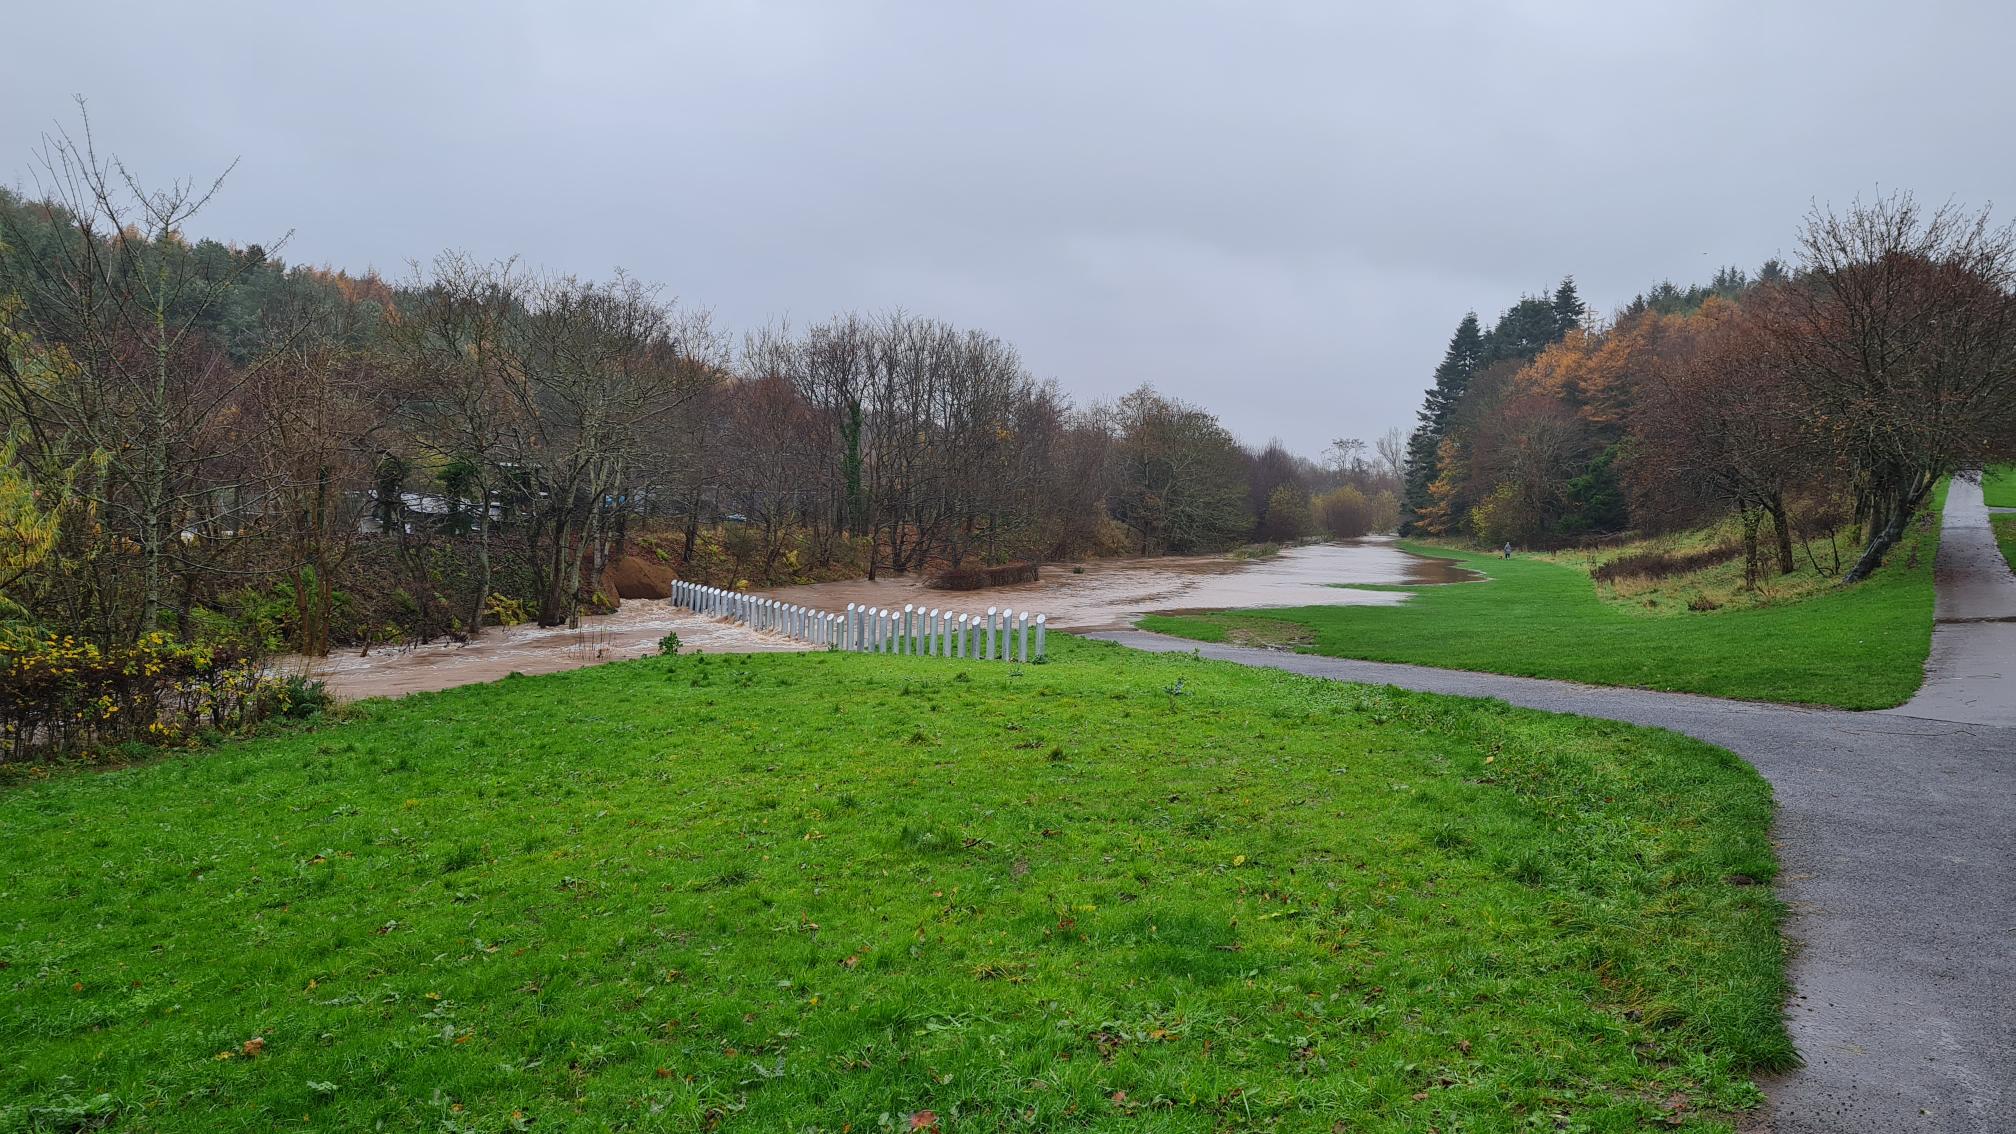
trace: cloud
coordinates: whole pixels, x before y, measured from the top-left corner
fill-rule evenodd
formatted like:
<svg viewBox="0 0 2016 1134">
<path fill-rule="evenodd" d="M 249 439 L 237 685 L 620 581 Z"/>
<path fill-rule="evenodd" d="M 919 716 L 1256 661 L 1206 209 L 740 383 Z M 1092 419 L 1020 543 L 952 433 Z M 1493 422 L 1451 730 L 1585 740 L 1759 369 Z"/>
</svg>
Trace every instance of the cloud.
<svg viewBox="0 0 2016 1134">
<path fill-rule="evenodd" d="M 1663 276 L 1686 282 L 1783 252 L 1806 205 L 1894 187 L 1985 204 L 2016 172 L 2000 137 L 2002 49 L 2016 20 L 2004 6 L 1817 3 L 1356 5 L 1325 3 L 638 3 L 560 5 L 204 5 L 165 23 L 143 5 L 45 5 L 9 15 L 16 50 L 0 79 L 0 169 L 27 176 L 36 135 L 87 94 L 103 142 L 157 181 L 243 163 L 203 229 L 247 242 L 294 230 L 289 258 L 391 271 L 450 247 L 591 275 L 624 266 L 739 326 L 891 305 L 983 327 L 1018 343 L 1031 367 L 1088 401 L 1146 381 L 1214 409 L 1249 442 L 1277 436 L 1303 452 L 1407 422 L 1450 330 L 1468 308 L 1487 316 L 1572 272 L 1598 309 L 1612 309 Z"/>
</svg>

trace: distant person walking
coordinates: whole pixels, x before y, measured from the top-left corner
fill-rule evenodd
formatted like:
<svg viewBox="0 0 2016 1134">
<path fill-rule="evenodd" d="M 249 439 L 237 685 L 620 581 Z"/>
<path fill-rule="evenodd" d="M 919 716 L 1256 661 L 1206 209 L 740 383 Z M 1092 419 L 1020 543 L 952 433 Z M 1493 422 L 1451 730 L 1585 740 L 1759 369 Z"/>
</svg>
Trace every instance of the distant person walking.
<svg viewBox="0 0 2016 1134">
<path fill-rule="evenodd" d="M 1509 560 L 1512 556 L 1513 548 L 1511 543 L 1507 540 L 1502 549 L 1503 558 Z"/>
</svg>

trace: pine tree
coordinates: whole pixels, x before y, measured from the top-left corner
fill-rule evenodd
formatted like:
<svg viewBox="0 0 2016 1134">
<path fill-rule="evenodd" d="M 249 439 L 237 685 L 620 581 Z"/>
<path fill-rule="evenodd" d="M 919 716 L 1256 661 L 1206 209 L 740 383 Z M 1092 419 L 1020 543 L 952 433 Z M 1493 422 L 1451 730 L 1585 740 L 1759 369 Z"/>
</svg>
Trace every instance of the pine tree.
<svg viewBox="0 0 2016 1134">
<path fill-rule="evenodd" d="M 1493 330 L 1486 336 L 1479 369 L 1484 365 L 1506 360 L 1528 361 L 1562 336 L 1552 302 L 1544 297 L 1526 296 L 1501 316 Z"/>
<path fill-rule="evenodd" d="M 1408 463 L 1406 481 L 1406 503 L 1410 517 L 1417 516 L 1430 502 L 1428 487 L 1436 477 L 1437 452 L 1455 411 L 1473 376 L 1482 365 L 1486 351 L 1486 344 L 1475 312 L 1469 312 L 1460 322 L 1434 375 L 1434 384 L 1427 392 L 1418 415 L 1419 424 L 1409 439 Z"/>
<path fill-rule="evenodd" d="M 1564 277 L 1554 293 L 1552 305 L 1556 328 L 1556 341 L 1567 336 L 1569 332 L 1579 327 L 1586 313 L 1586 306 L 1579 296 L 1572 275 Z"/>
</svg>

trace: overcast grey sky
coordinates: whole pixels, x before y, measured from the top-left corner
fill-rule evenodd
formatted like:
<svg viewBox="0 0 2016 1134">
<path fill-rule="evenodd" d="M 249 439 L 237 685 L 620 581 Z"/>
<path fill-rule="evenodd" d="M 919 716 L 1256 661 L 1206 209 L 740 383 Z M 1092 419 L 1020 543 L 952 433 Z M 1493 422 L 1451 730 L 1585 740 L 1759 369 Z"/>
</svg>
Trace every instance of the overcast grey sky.
<svg viewBox="0 0 2016 1134">
<path fill-rule="evenodd" d="M 1487 316 L 1573 272 L 1590 303 L 1606 313 L 1663 276 L 1685 283 L 1787 251 L 1807 205 L 1896 187 L 1976 205 L 2010 197 L 2012 6 L 2000 3 L 1346 3 L 750 2 L 265 3 L 19 4 L 0 21 L 13 41 L 0 74 L 0 178 L 26 185 L 37 136 L 85 94 L 102 144 L 155 181 L 241 165 L 199 229 L 245 243 L 295 230 L 286 258 L 396 274 L 448 247 L 595 276 L 623 266 L 735 327 L 896 306 L 996 332 L 1083 402 L 1147 382 L 1213 409 L 1246 441 L 1276 437 L 1313 456 L 1332 438 L 1406 424 L 1455 321 L 1471 307 Z"/>
</svg>

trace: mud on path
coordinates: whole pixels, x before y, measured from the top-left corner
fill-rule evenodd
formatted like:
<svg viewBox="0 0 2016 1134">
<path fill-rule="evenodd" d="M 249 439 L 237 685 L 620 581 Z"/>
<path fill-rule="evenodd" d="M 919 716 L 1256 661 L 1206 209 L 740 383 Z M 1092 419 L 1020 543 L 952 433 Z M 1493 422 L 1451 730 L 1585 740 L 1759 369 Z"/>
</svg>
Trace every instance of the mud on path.
<svg viewBox="0 0 2016 1134">
<path fill-rule="evenodd" d="M 1050 627 L 1072 631 L 1125 629 L 1148 613 L 1318 605 L 1391 605 L 1406 601 L 1406 593 L 1341 589 L 1333 584 L 1432 584 L 1472 580 L 1476 575 L 1445 560 L 1425 558 L 1399 550 L 1389 538 L 1369 539 L 1293 548 L 1265 560 L 1236 560 L 1221 556 L 1099 560 L 1084 563 L 1044 565 L 1040 581 L 971 591 L 928 590 L 915 575 L 773 588 L 758 594 L 826 610 L 844 610 L 848 603 L 899 609 L 906 603 L 968 611 L 997 606 L 1047 615 Z"/>
</svg>

